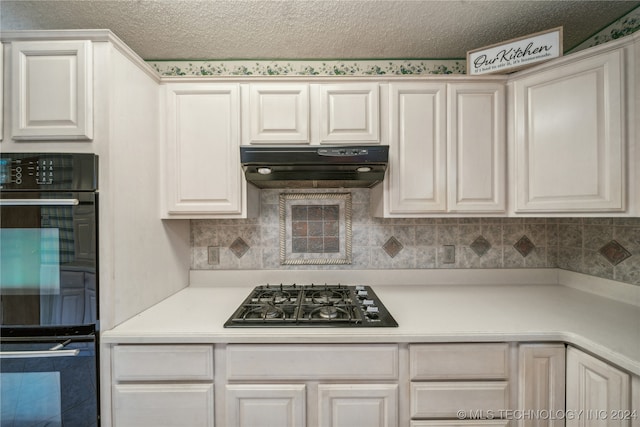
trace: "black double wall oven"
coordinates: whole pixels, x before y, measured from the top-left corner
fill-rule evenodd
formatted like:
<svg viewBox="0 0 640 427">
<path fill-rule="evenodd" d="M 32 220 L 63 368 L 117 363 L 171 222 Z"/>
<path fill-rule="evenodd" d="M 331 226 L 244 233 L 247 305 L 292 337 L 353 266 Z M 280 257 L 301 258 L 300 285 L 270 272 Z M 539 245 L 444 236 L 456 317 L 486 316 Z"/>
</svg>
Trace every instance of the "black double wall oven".
<svg viewBox="0 0 640 427">
<path fill-rule="evenodd" d="M 98 345 L 99 318 L 98 313 L 98 160 L 96 155 L 63 153 L 0 153 L 0 380 L 0 426 L 99 426 Z"/>
</svg>

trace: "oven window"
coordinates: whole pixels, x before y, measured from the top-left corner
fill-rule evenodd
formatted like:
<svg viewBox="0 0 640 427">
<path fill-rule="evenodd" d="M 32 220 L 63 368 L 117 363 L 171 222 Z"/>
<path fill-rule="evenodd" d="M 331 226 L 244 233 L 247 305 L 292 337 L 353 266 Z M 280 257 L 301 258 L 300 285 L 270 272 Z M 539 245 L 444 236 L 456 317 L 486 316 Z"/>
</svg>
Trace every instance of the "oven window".
<svg viewBox="0 0 640 427">
<path fill-rule="evenodd" d="M 1 390 L 2 406 L 2 420 L 1 425 L 32 426 L 38 425 L 55 426 L 62 426 L 61 411 L 61 389 L 60 372 L 22 372 L 18 373 L 2 373 L 2 386 Z"/>
<path fill-rule="evenodd" d="M 60 294 L 60 233 L 58 228 L 11 228 L 9 229 L 0 229 L 0 290 L 4 293 L 17 294 L 38 294 L 43 295 Z"/>
</svg>

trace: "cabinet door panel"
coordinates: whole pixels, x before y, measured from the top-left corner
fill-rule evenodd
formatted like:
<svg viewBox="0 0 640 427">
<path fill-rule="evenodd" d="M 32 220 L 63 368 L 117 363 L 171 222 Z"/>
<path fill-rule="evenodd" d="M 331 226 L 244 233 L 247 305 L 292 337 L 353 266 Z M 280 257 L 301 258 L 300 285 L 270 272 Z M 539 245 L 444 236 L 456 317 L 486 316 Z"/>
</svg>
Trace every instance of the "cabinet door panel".
<svg viewBox="0 0 640 427">
<path fill-rule="evenodd" d="M 461 212 L 503 212 L 505 208 L 505 172 L 506 168 L 505 117 L 505 97 L 504 84 L 450 84 L 448 88 L 448 113 L 449 121 L 448 144 L 449 169 L 448 176 L 449 211 Z"/>
<path fill-rule="evenodd" d="M 380 143 L 379 100 L 379 87 L 377 83 L 355 83 L 357 84 L 320 85 L 320 106 L 319 123 L 320 143 Z"/>
<path fill-rule="evenodd" d="M 537 73 L 514 81 L 515 109 L 515 134 L 516 212 L 622 211 L 625 207 L 625 159 L 623 133 L 624 103 L 625 96 L 624 91 L 623 58 L 621 51 L 615 51 Z"/>
<path fill-rule="evenodd" d="M 319 421 L 317 425 L 329 427 L 393 427 L 398 425 L 398 417 L 397 400 L 398 386 L 394 384 L 361 384 L 357 385 L 347 384 L 325 385 L 320 384 L 318 388 Z"/>
<path fill-rule="evenodd" d="M 567 370 L 566 401 L 567 409 L 583 412 L 583 418 L 567 419 L 566 426 L 571 427 L 585 426 L 620 427 L 630 425 L 629 419 L 612 419 L 611 414 L 628 411 L 630 407 L 630 376 L 600 360 L 570 346 L 567 350 Z"/>
<path fill-rule="evenodd" d="M 549 344 L 522 344 L 519 349 L 520 372 L 519 377 L 519 409 L 526 411 L 537 411 L 533 413 L 559 413 L 565 411 L 565 348 L 564 344 L 553 345 Z M 518 426 L 529 427 L 564 427 L 564 419 L 554 419 L 553 416 L 546 419 L 529 419 L 523 418 L 518 421 Z"/>
<path fill-rule="evenodd" d="M 403 213 L 442 212 L 446 210 L 446 120 L 445 113 L 446 84 L 425 84 L 405 83 L 390 84 L 391 105 L 390 110 L 391 117 L 390 124 L 391 132 L 389 170 L 387 179 L 390 193 L 390 214 Z"/>
<path fill-rule="evenodd" d="M 248 120 L 248 128 L 246 132 L 249 140 L 244 143 L 310 143 L 309 116 L 309 84 L 279 84 L 257 85 L 249 85 Z"/>
<path fill-rule="evenodd" d="M 186 426 L 195 427 L 214 427 L 213 384 L 146 384 L 142 385 L 126 384 L 113 386 L 113 408 L 114 426 L 123 427 L 182 427 Z"/>
<path fill-rule="evenodd" d="M 242 178 L 239 155 L 239 85 L 211 84 L 199 84 L 172 84 L 167 86 L 167 151 L 165 155 L 167 190 L 166 208 L 169 214 L 241 214 L 243 210 L 242 201 L 245 188 Z"/>
<path fill-rule="evenodd" d="M 285 427 L 304 427 L 306 423 L 305 414 L 305 395 L 306 389 L 305 385 L 265 385 L 249 384 L 245 385 L 226 385 L 226 402 L 227 410 L 226 417 L 226 427 L 268 427 L 272 426 Z"/>
<path fill-rule="evenodd" d="M 39 41 L 35 42 L 12 42 L 12 137 L 17 140 L 69 139 L 86 140 L 93 138 L 93 90 L 92 67 L 92 47 L 90 41 Z"/>
</svg>

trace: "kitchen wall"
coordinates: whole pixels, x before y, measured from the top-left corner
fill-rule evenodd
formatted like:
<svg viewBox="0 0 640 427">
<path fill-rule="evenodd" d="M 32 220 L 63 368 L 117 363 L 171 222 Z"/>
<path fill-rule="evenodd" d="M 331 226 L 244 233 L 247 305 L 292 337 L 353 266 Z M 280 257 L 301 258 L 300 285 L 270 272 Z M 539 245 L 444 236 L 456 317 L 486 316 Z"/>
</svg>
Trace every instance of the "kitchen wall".
<svg viewBox="0 0 640 427">
<path fill-rule="evenodd" d="M 301 190 L 261 190 L 261 213 L 258 218 L 242 220 L 191 220 L 191 268 L 195 270 L 221 269 L 389 269 L 482 268 L 533 268 L 556 267 L 633 284 L 640 286 L 640 218 L 454 218 L 384 219 L 371 217 L 369 213 L 369 189 L 352 189 L 352 263 L 348 265 L 281 265 L 279 232 L 280 228 L 279 201 L 281 193 L 306 192 Z M 455 256 L 453 262 L 445 258 L 446 249 L 453 249 Z"/>
<path fill-rule="evenodd" d="M 280 222 L 278 204 L 280 190 L 262 190 L 261 213 L 258 218 L 245 220 L 191 220 L 191 268 L 195 270 L 224 269 L 368 269 L 521 268 L 556 267 L 640 286 L 640 218 L 489 218 L 379 219 L 369 215 L 369 189 L 352 190 L 352 263 L 347 265 L 280 265 Z M 212 75 L 256 76 L 267 75 L 304 75 L 308 76 L 422 74 L 465 74 L 465 60 L 340 61 L 297 62 L 255 61 L 236 62 L 222 61 L 159 61 L 150 63 L 160 74 L 169 76 Z M 572 49 L 571 53 L 625 36 L 640 29 L 640 7 Z M 453 262 L 445 257 L 447 250 L 454 250 Z"/>
</svg>

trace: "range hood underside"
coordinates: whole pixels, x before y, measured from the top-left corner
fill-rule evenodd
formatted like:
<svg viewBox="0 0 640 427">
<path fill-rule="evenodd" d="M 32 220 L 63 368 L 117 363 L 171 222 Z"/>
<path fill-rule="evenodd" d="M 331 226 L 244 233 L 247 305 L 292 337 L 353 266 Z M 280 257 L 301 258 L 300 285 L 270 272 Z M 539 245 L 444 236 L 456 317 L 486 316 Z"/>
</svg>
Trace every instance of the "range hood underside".
<svg viewBox="0 0 640 427">
<path fill-rule="evenodd" d="M 386 166 L 367 164 L 371 171 L 365 172 L 356 172 L 354 166 L 341 165 L 338 171 L 335 167 L 330 170 L 323 170 L 316 168 L 299 166 L 285 170 L 274 168 L 271 174 L 265 175 L 258 173 L 256 166 L 245 166 L 245 175 L 248 182 L 260 188 L 371 188 L 383 181 L 385 173 Z"/>
</svg>

